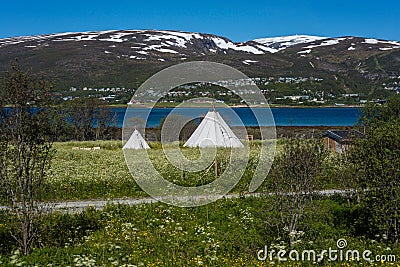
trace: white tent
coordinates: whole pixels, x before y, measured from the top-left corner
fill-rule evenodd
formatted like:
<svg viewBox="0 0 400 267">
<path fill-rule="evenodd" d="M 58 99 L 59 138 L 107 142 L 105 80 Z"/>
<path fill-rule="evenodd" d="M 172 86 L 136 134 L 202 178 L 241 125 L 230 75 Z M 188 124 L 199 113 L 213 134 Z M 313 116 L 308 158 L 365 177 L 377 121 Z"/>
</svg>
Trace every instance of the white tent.
<svg viewBox="0 0 400 267">
<path fill-rule="evenodd" d="M 226 123 L 220 115 L 219 113 L 214 110 L 208 112 L 198 127 L 184 145 L 186 147 L 237 147 L 244 147 L 243 145 Z"/>
<path fill-rule="evenodd" d="M 139 131 L 135 129 L 135 130 L 127 142 L 123 147 L 123 149 L 147 149 L 151 148 L 149 146 L 141 135 Z"/>
</svg>

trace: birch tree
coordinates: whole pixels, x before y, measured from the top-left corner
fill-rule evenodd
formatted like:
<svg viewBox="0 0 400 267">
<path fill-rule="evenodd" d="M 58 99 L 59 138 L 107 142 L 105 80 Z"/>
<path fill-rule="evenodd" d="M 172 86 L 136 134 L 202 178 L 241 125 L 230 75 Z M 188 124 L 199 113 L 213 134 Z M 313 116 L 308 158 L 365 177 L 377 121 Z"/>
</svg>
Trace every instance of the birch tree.
<svg viewBox="0 0 400 267">
<path fill-rule="evenodd" d="M 13 63 L 10 71 L 5 73 L 1 89 L 0 112 L 0 188 L 1 194 L 0 199 L 3 205 L 7 206 L 15 221 L 12 223 L 16 226 L 11 234 L 14 238 L 25 255 L 29 254 L 40 233 L 40 223 L 45 207 L 40 204 L 44 184 L 54 152 L 52 146 L 55 134 L 56 121 L 51 117 L 50 94 L 51 87 L 44 79 L 33 75 L 28 71 L 22 71 L 16 63 Z"/>
</svg>

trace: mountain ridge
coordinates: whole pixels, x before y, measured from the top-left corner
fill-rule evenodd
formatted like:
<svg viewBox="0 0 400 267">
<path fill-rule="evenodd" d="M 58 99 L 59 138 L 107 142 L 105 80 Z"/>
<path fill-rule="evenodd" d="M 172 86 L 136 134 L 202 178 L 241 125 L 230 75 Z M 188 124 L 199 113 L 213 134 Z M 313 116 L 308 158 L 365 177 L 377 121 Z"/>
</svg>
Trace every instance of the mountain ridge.
<svg viewBox="0 0 400 267">
<path fill-rule="evenodd" d="M 325 81 L 316 90 L 334 91 L 344 93 L 353 92 L 367 94 L 375 94 L 382 91 L 388 82 L 398 82 L 392 78 L 400 76 L 400 42 L 361 37 L 325 37 L 305 35 L 295 35 L 279 37 L 259 38 L 244 42 L 234 42 L 225 37 L 212 34 L 178 31 L 152 30 L 109 30 L 105 31 L 71 32 L 30 36 L 13 37 L 0 39 L 0 71 L 7 70 L 9 62 L 17 58 L 22 66 L 32 67 L 33 71 L 43 71 L 54 80 L 58 90 L 65 90 L 70 87 L 101 86 L 115 86 L 136 87 L 151 75 L 164 68 L 178 63 L 196 60 L 208 60 L 227 64 L 240 70 L 251 77 L 278 77 L 282 76 L 317 77 Z"/>
<path fill-rule="evenodd" d="M 211 34 L 177 31 L 151 30 L 108 30 L 106 31 L 70 32 L 65 32 L 61 33 L 26 36 L 11 37 L 5 38 L 0 38 L 0 47 L 1 47 L 23 43 L 36 42 L 39 46 L 41 42 L 48 40 L 55 41 L 103 41 L 121 43 L 129 40 L 127 37 L 137 38 L 136 35 L 143 35 L 148 36 L 147 41 L 169 39 L 175 39 L 177 46 L 185 46 L 185 43 L 189 42 L 193 39 L 208 39 L 214 43 L 216 47 L 223 49 L 229 49 L 257 54 L 262 54 L 266 52 L 271 52 L 273 53 L 279 51 L 269 47 L 269 44 L 273 46 L 280 41 L 280 37 L 256 39 L 243 42 L 234 42 L 228 38 Z M 304 39 L 305 35 L 285 36 L 286 47 L 289 47 L 288 43 L 299 37 Z M 309 40 L 300 41 L 296 40 L 293 44 L 304 43 L 308 41 L 326 37 L 320 37 L 308 36 Z M 271 41 L 267 43 L 262 41 L 267 39 Z M 104 38 L 107 34 L 109 38 Z M 103 38 L 97 38 L 101 36 L 103 36 Z M 211 47 L 211 52 L 213 52 Z"/>
<path fill-rule="evenodd" d="M 13 39 L 19 39 L 41 37 L 60 36 L 64 35 L 75 34 L 102 33 L 123 31 L 140 32 L 150 31 L 159 32 L 176 32 L 196 34 L 205 34 L 209 35 L 220 36 L 221 35 L 213 34 L 196 32 L 192 32 L 177 30 L 168 30 L 146 29 L 122 29 L 124 30 L 118 29 L 112 29 L 108 30 L 83 31 L 56 32 L 54 33 L 47 33 L 31 35 L 20 35 L 14 36 L 0 37 L 0 40 Z M 260 37 L 244 41 L 238 41 L 233 43 L 243 43 L 251 41 L 256 41 L 266 39 L 279 39 L 289 37 L 305 37 L 325 39 L 329 38 L 350 37 L 350 36 L 335 36 L 337 37 L 332 36 L 328 37 L 329 36 L 324 36 L 312 35 L 304 33 L 296 33 L 298 34 L 285 35 L 265 37 Z M 373 37 L 357 36 L 352 36 L 353 37 L 371 39 L 392 41 L 393 42 L 400 42 L 400 40 L 391 40 Z M 230 38 L 224 37 L 228 39 Z"/>
</svg>

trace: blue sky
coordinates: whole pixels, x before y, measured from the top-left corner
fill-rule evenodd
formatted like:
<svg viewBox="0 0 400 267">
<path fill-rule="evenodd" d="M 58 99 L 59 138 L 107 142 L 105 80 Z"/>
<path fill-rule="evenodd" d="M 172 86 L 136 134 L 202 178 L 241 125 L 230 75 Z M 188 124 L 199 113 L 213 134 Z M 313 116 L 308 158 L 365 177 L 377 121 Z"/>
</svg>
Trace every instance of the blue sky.
<svg viewBox="0 0 400 267">
<path fill-rule="evenodd" d="M 6 37 L 72 31 L 82 31 L 120 29 L 162 29 L 190 31 L 209 33 L 225 36 L 235 41 L 244 41 L 262 37 L 270 37 L 297 34 L 305 34 L 336 37 L 348 35 L 396 40 L 400 40 L 400 0 L 384 0 L 378 1 L 340 0 L 330 1 L 326 0 L 294 1 L 290 0 L 238 1 L 212 1 L 208 0 L 194 1 L 161 1 L 157 0 L 145 1 L 128 1 L 124 0 L 108 1 L 99 0 L 95 1 L 76 0 L 64 1 L 53 0 L 31 1 L 8 0 L 1 1 L 0 18 L 0 38 Z"/>
</svg>

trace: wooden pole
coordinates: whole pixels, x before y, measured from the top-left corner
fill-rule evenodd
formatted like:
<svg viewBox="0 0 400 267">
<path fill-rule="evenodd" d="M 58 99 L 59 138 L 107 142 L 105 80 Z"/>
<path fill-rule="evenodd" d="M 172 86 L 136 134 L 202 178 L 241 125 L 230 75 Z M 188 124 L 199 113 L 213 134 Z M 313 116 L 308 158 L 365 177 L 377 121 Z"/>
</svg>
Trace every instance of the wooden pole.
<svg viewBox="0 0 400 267">
<path fill-rule="evenodd" d="M 230 155 L 230 150 L 232 150 L 232 148 L 228 148 L 226 149 L 225 158 L 225 164 L 226 164 L 225 166 L 227 167 L 229 163 Z"/>
<path fill-rule="evenodd" d="M 215 169 L 215 177 L 219 176 L 218 175 L 218 167 L 217 162 L 217 158 L 216 156 L 214 161 Z"/>
</svg>

